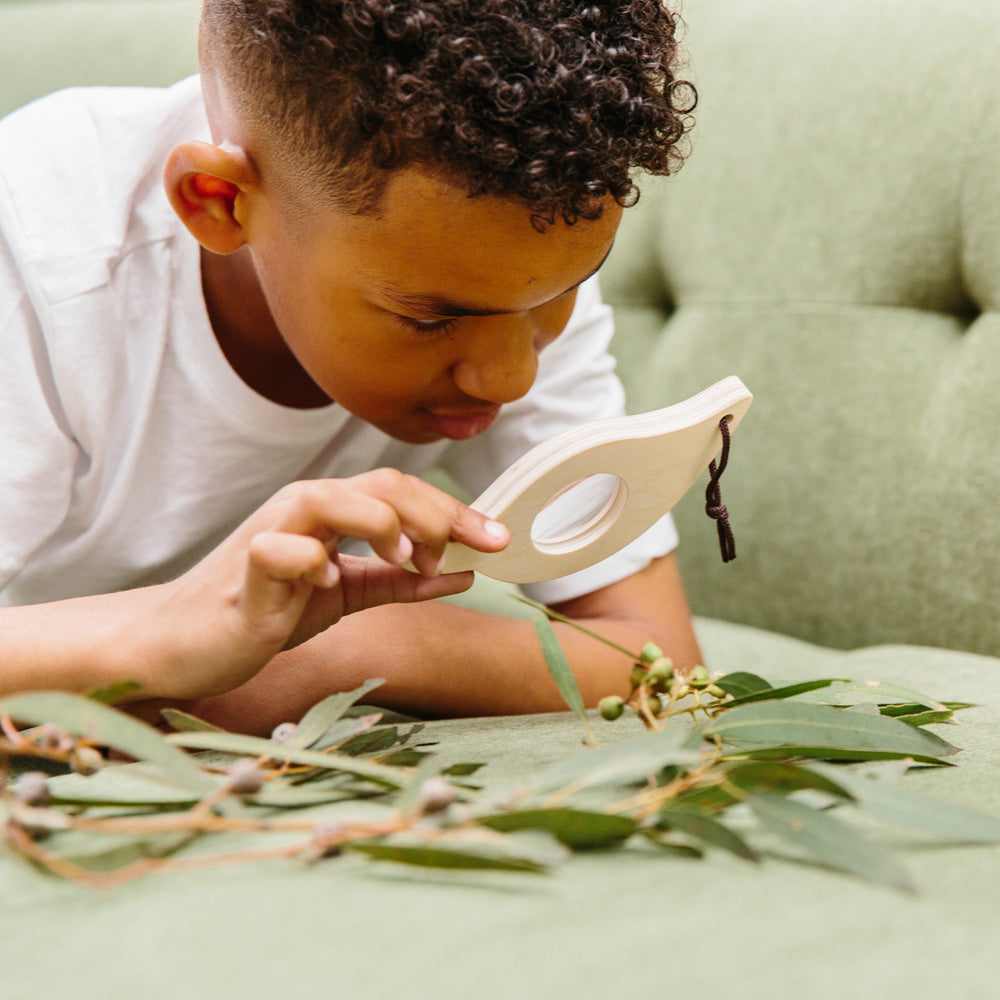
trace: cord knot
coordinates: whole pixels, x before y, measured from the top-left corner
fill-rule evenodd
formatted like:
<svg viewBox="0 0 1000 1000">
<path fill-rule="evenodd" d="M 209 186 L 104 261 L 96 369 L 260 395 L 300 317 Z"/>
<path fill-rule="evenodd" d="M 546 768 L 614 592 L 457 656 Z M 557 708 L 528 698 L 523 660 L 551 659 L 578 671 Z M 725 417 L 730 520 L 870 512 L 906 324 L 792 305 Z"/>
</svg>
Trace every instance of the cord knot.
<svg viewBox="0 0 1000 1000">
<path fill-rule="evenodd" d="M 736 558 L 734 535 L 729 521 L 728 510 L 721 500 L 721 490 L 719 482 L 728 462 L 730 447 L 729 417 L 724 417 L 718 422 L 722 438 L 722 449 L 718 464 L 713 460 L 709 464 L 710 479 L 705 494 L 705 513 L 716 522 L 722 559 L 724 564 Z"/>
</svg>

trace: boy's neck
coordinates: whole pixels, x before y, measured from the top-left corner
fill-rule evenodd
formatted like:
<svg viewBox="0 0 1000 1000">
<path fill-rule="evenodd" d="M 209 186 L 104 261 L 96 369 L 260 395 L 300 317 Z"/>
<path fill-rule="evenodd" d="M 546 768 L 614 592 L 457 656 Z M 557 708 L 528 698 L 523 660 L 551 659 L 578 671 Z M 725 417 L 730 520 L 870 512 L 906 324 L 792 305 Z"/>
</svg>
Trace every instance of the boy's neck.
<svg viewBox="0 0 1000 1000">
<path fill-rule="evenodd" d="M 236 374 L 254 391 L 278 404 L 299 409 L 315 408 L 329 404 L 330 400 L 304 370 L 287 346 L 274 322 L 258 280 L 248 248 L 223 256 L 201 249 L 202 290 L 213 331 L 223 353 Z"/>
</svg>

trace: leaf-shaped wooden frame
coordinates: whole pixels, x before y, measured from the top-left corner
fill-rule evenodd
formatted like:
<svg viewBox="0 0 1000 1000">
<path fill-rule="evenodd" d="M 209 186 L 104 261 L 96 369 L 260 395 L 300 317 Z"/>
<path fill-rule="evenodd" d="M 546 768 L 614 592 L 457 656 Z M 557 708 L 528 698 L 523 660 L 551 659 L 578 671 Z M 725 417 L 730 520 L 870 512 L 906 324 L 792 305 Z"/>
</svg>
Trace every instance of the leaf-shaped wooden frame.
<svg viewBox="0 0 1000 1000">
<path fill-rule="evenodd" d="M 513 583 L 527 583 L 557 578 L 583 569 L 615 553 L 643 533 L 674 506 L 702 474 L 721 447 L 720 421 L 727 416 L 729 429 L 735 429 L 753 400 L 750 392 L 738 377 L 730 376 L 686 400 L 656 411 L 588 422 L 545 440 L 516 461 L 470 506 L 505 524 L 512 536 L 510 544 L 499 553 L 483 553 L 454 542 L 445 551 L 445 572 L 473 569 L 495 579 Z M 532 529 L 538 514 L 557 498 L 595 476 L 618 477 L 617 487 L 565 535 L 532 539 Z"/>
</svg>

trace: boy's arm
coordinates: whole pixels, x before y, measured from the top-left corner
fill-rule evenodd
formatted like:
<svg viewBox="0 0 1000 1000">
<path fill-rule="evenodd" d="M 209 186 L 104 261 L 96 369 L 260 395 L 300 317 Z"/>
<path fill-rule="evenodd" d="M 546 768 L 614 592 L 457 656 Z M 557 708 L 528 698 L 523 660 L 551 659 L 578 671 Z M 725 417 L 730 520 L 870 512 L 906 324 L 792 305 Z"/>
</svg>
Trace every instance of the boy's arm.
<svg viewBox="0 0 1000 1000">
<path fill-rule="evenodd" d="M 278 655 L 249 683 L 229 693 L 193 704 L 190 710 L 224 727 L 269 732 L 277 723 L 297 719 L 315 702 L 334 691 L 349 689 L 374 676 L 387 679 L 374 698 L 378 704 L 412 714 L 440 717 L 556 711 L 566 708 L 546 668 L 532 623 L 523 619 L 509 619 L 440 602 L 416 606 L 396 605 L 376 608 L 351 616 L 302 646 Z M 663 556 L 633 576 L 557 607 L 559 611 L 636 653 L 650 640 L 658 644 L 680 667 L 702 662 L 681 580 L 673 555 Z M 588 706 L 610 693 L 628 694 L 632 660 L 569 625 L 554 623 Z"/>
<path fill-rule="evenodd" d="M 381 603 L 425 600 L 459 592 L 471 585 L 473 573 L 438 575 L 443 548 L 451 537 L 485 550 L 501 549 L 509 537 L 505 529 L 416 478 L 385 469 L 342 480 L 321 480 L 294 484 L 281 490 L 191 570 L 170 583 L 125 592 L 26 606 L 0 608 L 0 693 L 47 688 L 80 691 L 127 679 L 138 681 L 145 697 L 181 700 L 210 696 L 243 685 L 282 649 L 305 642 L 344 617 Z M 340 556 L 337 546 L 346 535 L 368 541 L 381 559 Z M 400 567 L 411 558 L 418 574 Z"/>
</svg>

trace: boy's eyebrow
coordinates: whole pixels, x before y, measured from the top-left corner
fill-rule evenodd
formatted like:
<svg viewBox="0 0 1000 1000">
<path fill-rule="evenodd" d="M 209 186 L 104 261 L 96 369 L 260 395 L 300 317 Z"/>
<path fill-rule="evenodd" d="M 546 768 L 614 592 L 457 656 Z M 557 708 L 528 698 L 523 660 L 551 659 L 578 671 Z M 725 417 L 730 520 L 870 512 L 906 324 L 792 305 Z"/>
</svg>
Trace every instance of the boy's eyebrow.
<svg viewBox="0 0 1000 1000">
<path fill-rule="evenodd" d="M 386 297 L 391 298 L 398 307 L 437 316 L 448 317 L 503 315 L 521 311 L 514 309 L 502 309 L 478 306 L 459 302 L 434 294 L 415 294 L 407 293 L 390 285 L 384 285 L 379 289 Z M 578 282 L 565 290 L 561 295 L 572 291 L 599 271 L 609 256 L 611 247 L 593 270 Z"/>
</svg>

